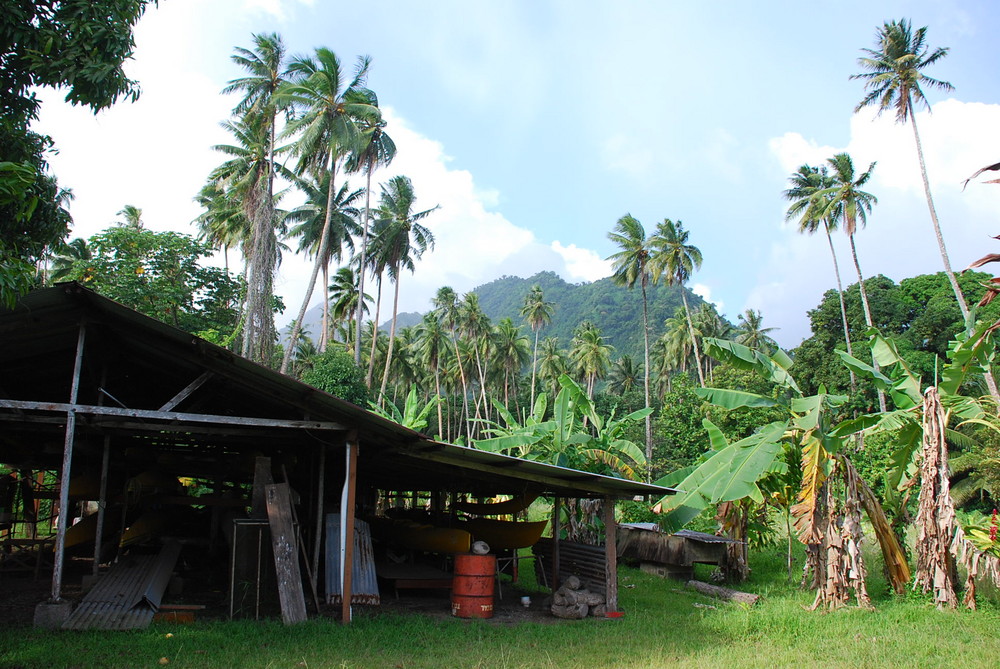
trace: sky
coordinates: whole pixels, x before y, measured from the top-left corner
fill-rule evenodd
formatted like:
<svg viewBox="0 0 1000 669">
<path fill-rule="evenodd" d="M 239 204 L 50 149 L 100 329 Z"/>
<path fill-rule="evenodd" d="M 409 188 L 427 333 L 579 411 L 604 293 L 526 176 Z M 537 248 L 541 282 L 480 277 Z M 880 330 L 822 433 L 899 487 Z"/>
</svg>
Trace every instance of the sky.
<svg viewBox="0 0 1000 669">
<path fill-rule="evenodd" d="M 922 189 L 911 125 L 896 125 L 893 115 L 852 111 L 863 96 L 863 83 L 849 78 L 882 22 L 903 17 L 928 28 L 928 45 L 951 49 L 927 74 L 955 85 L 952 92 L 925 91 L 932 107 L 917 114 L 932 189 L 952 265 L 957 269 L 1000 247 L 991 237 L 1000 233 L 1000 186 L 961 182 L 977 169 L 1000 160 L 1000 78 L 996 76 L 995 35 L 1000 33 L 1000 7 L 990 0 L 843 1 L 821 9 L 804 2 L 715 2 L 555 0 L 367 0 L 361 3 L 326 0 L 163 0 L 149 9 L 135 30 L 136 53 L 125 69 L 142 84 L 142 98 L 97 114 L 65 104 L 59 91 L 45 91 L 37 130 L 52 135 L 59 153 L 49 161 L 62 186 L 74 191 L 72 237 L 88 237 L 113 224 L 125 204 L 141 207 L 147 228 L 196 233 L 194 196 L 224 156 L 211 147 L 230 142 L 221 125 L 236 102 L 220 90 L 242 72 L 229 60 L 235 46 L 251 47 L 253 34 L 278 32 L 293 55 L 328 46 L 348 65 L 364 54 L 373 58 L 368 84 L 377 94 L 399 154 L 376 182 L 401 173 L 413 179 L 418 209 L 441 207 L 425 220 L 437 243 L 400 282 L 400 311 L 426 311 L 437 288 L 448 284 L 461 294 L 493 279 L 552 270 L 574 284 L 609 276 L 607 257 L 617 250 L 607 237 L 620 217 L 630 212 L 651 232 L 663 218 L 682 221 L 705 260 L 688 284 L 734 322 L 745 309 L 760 310 L 779 344 L 790 349 L 810 334 L 807 314 L 835 284 L 827 238 L 799 234 L 795 223 L 785 223 L 787 177 L 803 163 L 816 165 L 846 150 L 859 170 L 877 163 L 867 190 L 879 198 L 866 226 L 855 237 L 864 276 L 883 274 L 895 280 L 943 269 Z M 305 256 L 286 253 L 275 286 L 287 306 L 279 326 L 296 316 L 312 266 Z M 845 234 L 833 237 L 845 285 L 856 281 Z"/>
</svg>

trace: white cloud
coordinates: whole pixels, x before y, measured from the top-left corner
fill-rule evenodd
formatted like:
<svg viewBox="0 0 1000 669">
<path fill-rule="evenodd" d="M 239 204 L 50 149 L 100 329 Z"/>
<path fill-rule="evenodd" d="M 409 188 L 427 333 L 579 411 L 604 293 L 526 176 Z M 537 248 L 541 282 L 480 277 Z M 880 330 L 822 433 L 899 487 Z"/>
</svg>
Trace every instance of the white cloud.
<svg viewBox="0 0 1000 669">
<path fill-rule="evenodd" d="M 591 282 L 612 275 L 611 262 L 604 260 L 595 252 L 589 249 L 579 247 L 575 244 L 571 243 L 565 246 L 556 240 L 551 243 L 552 249 L 565 261 L 566 273 L 563 277 L 570 281 L 582 281 Z"/>
<path fill-rule="evenodd" d="M 724 303 L 720 300 L 713 300 L 712 295 L 712 291 L 710 287 L 704 284 L 696 283 L 691 286 L 692 293 L 699 296 L 704 300 L 714 305 L 719 313 L 724 312 Z"/>
</svg>

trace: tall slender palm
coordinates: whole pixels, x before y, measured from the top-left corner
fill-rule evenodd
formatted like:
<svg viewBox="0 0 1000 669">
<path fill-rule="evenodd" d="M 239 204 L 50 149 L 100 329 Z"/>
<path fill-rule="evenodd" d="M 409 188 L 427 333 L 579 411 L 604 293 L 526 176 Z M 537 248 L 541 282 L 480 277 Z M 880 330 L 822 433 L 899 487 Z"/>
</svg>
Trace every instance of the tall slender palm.
<svg viewBox="0 0 1000 669">
<path fill-rule="evenodd" d="M 647 285 L 657 283 L 661 267 L 652 260 L 654 251 L 641 223 L 629 213 L 618 220 L 613 231 L 607 237 L 621 249 L 607 258 L 612 261 L 613 281 L 630 289 L 638 282 L 641 288 L 643 313 L 644 375 L 644 389 L 645 407 L 650 407 L 650 358 Z M 648 463 L 652 461 L 652 429 L 651 416 L 645 416 L 646 457 Z"/>
<path fill-rule="evenodd" d="M 231 191 L 227 191 L 222 183 L 210 180 L 201 189 L 194 199 L 203 209 L 194 222 L 199 231 L 199 239 L 207 243 L 214 249 L 223 249 L 226 270 L 229 271 L 229 249 L 238 248 L 249 235 L 249 226 L 240 204 Z"/>
<path fill-rule="evenodd" d="M 301 323 L 309 304 L 326 250 L 328 231 L 332 221 L 336 176 L 342 158 L 357 147 L 359 133 L 357 123 L 361 119 L 379 119 L 381 115 L 376 105 L 372 104 L 375 95 L 363 86 L 371 63 L 368 57 L 360 58 L 351 79 L 345 77 L 339 60 L 333 52 L 325 48 L 317 48 L 313 57 L 300 56 L 293 59 L 288 68 L 290 81 L 281 86 L 275 98 L 297 110 L 298 115 L 289 122 L 285 131 L 287 135 L 297 137 L 293 150 L 299 157 L 299 172 L 311 171 L 330 174 L 328 185 L 328 201 L 324 226 L 312 273 L 296 323 Z M 281 367 L 283 373 L 286 369 L 300 329 L 297 326 L 292 331 Z"/>
<path fill-rule="evenodd" d="M 633 391 L 637 388 L 643 375 L 642 366 L 635 363 L 630 355 L 624 354 L 614 362 L 609 373 L 607 389 L 609 393 L 620 395 Z"/>
<path fill-rule="evenodd" d="M 952 84 L 926 76 L 922 71 L 947 55 L 949 49 L 940 47 L 931 50 L 926 43 L 927 26 L 914 30 L 906 19 L 886 22 L 876 30 L 875 49 L 861 49 L 868 56 L 857 59 L 859 66 L 865 71 L 850 77 L 864 80 L 867 93 L 856 107 L 855 113 L 868 106 L 876 106 L 878 115 L 890 109 L 894 110 L 897 123 L 910 122 L 913 130 L 922 182 L 932 224 L 945 270 L 964 318 L 968 321 L 969 311 L 964 296 L 952 270 L 930 189 L 925 160 L 914 111 L 914 104 L 922 105 L 930 112 L 930 106 L 921 86 L 947 91 L 953 90 Z"/>
<path fill-rule="evenodd" d="M 86 238 L 76 238 L 69 242 L 63 242 L 56 248 L 53 259 L 50 281 L 54 283 L 65 280 L 74 273 L 77 267 L 93 259 L 93 250 L 88 244 Z"/>
<path fill-rule="evenodd" d="M 520 314 L 529 324 L 534 334 L 534 342 L 532 358 L 532 369 L 530 399 L 529 407 L 534 407 L 535 400 L 538 347 L 540 330 L 552 320 L 555 304 L 545 300 L 543 290 L 539 284 L 534 284 L 525 298 Z"/>
<path fill-rule="evenodd" d="M 841 153 L 834 156 L 827 161 L 832 170 L 830 185 L 814 194 L 817 200 L 825 203 L 819 215 L 826 218 L 835 219 L 839 217 L 842 221 L 845 232 L 848 236 L 853 260 L 858 277 L 860 293 L 867 327 L 872 329 L 873 323 L 871 311 L 857 254 L 854 236 L 859 223 L 863 226 L 867 223 L 867 216 L 878 199 L 872 194 L 861 190 L 871 178 L 876 163 L 872 162 L 867 171 L 857 176 L 851 157 L 846 153 Z M 880 410 L 884 412 L 886 408 L 884 392 L 879 388 L 878 395 Z M 873 359 L 873 366 L 878 370 L 878 363 Z"/>
<path fill-rule="evenodd" d="M 825 215 L 826 203 L 823 198 L 816 197 L 817 193 L 831 186 L 832 182 L 825 166 L 817 167 L 804 164 L 787 179 L 790 187 L 782 193 L 783 197 L 790 202 L 785 218 L 786 222 L 798 218 L 800 233 L 814 234 L 822 224 L 828 243 L 834 268 L 847 353 L 853 356 L 852 344 L 838 260 L 832 240 L 832 232 L 837 229 L 837 221 L 835 216 Z M 856 387 L 856 379 L 853 370 L 849 370 L 852 393 Z"/>
<path fill-rule="evenodd" d="M 763 317 L 760 311 L 747 308 L 745 312 L 739 315 L 739 321 L 738 325 L 739 333 L 736 338 L 736 342 L 765 353 L 771 353 L 777 348 L 777 344 L 769 334 L 778 328 L 772 327 L 763 327 Z"/>
<path fill-rule="evenodd" d="M 458 306 L 458 325 L 462 335 L 471 347 L 479 379 L 479 393 L 476 399 L 476 409 L 474 425 L 479 425 L 478 421 L 483 418 L 483 413 L 488 411 L 488 401 L 486 395 L 486 367 L 483 360 L 488 352 L 489 344 L 489 336 L 492 330 L 492 325 L 489 318 L 483 311 L 479 302 L 479 295 L 473 292 L 469 292 L 464 295 Z"/>
<path fill-rule="evenodd" d="M 550 392 L 552 397 L 558 393 L 559 387 L 558 379 L 569 371 L 569 367 L 566 354 L 559 346 L 558 337 L 547 337 L 541 341 L 538 360 L 538 375 L 541 382 Z"/>
<path fill-rule="evenodd" d="M 571 345 L 569 357 L 577 374 L 585 383 L 588 396 L 592 398 L 597 380 L 604 378 L 607 374 L 611 363 L 611 355 L 613 347 L 604 343 L 604 339 L 599 328 L 589 321 L 584 321 L 576 329 Z"/>
<path fill-rule="evenodd" d="M 498 367 L 503 379 L 504 397 L 504 404 L 510 411 L 510 392 L 512 385 L 515 391 L 515 399 L 520 371 L 527 363 L 529 358 L 528 345 L 528 338 L 520 332 L 520 328 L 513 323 L 512 319 L 508 317 L 500 320 L 494 329 L 493 355 L 492 360 Z"/>
<path fill-rule="evenodd" d="M 289 212 L 287 219 L 296 224 L 290 229 L 290 236 L 299 238 L 299 252 L 304 251 L 308 257 L 315 257 L 321 246 L 325 246 L 325 258 L 319 259 L 324 286 L 329 285 L 329 269 L 332 261 L 342 261 L 344 245 L 353 248 L 353 235 L 360 231 L 357 221 L 360 213 L 355 206 L 362 194 L 362 189 L 351 191 L 346 180 L 337 190 L 331 202 L 329 195 L 329 184 L 325 182 L 333 176 L 327 172 L 317 180 L 310 176 L 296 178 L 295 183 L 306 196 L 305 203 Z M 319 337 L 318 348 L 321 353 L 326 351 L 331 326 L 329 294 L 322 304 L 322 329 Z M 326 211 L 328 206 L 333 207 L 328 226 Z M 327 236 L 325 245 L 319 237 L 325 229 Z"/>
<path fill-rule="evenodd" d="M 442 362 L 447 350 L 447 334 L 441 321 L 435 313 L 431 312 L 424 315 L 417 332 L 418 342 L 418 355 L 421 363 L 429 369 L 434 377 L 435 391 L 438 396 L 442 396 L 441 383 L 441 373 Z M 437 407 L 438 429 L 440 435 L 445 435 L 445 424 L 443 420 L 443 402 L 438 402 Z"/>
<path fill-rule="evenodd" d="M 708 338 L 723 339 L 729 339 L 732 333 L 732 326 L 719 315 L 713 304 L 703 303 L 693 317 L 695 328 L 700 340 Z M 704 361 L 705 373 L 709 384 L 714 383 L 714 370 L 717 363 L 710 357 L 706 357 Z"/>
<path fill-rule="evenodd" d="M 650 245 L 654 252 L 653 261 L 656 266 L 654 273 L 658 275 L 663 274 L 668 285 L 679 287 L 691 336 L 691 340 L 700 386 L 705 387 L 705 380 L 701 364 L 701 358 L 688 305 L 685 286 L 694 270 L 699 269 L 702 263 L 702 253 L 697 247 L 688 244 L 689 234 L 684 228 L 681 221 L 674 222 L 668 219 L 657 225 L 656 233 L 651 238 Z"/>
<path fill-rule="evenodd" d="M 349 155 L 346 165 L 346 170 L 351 173 L 364 172 L 366 177 L 365 204 L 360 249 L 359 267 L 363 268 L 367 267 L 366 257 L 369 231 L 371 183 L 372 175 L 375 169 L 389 165 L 397 153 L 394 142 L 384 130 L 386 123 L 382 118 L 366 117 L 359 122 L 359 146 Z M 360 336 L 362 315 L 358 312 L 356 327 L 358 335 L 355 346 L 355 362 L 360 364 Z M 363 269 L 359 275 L 359 291 L 364 292 L 365 273 Z M 372 101 L 377 107 L 377 100 L 373 94 Z"/>
<path fill-rule="evenodd" d="M 434 237 L 430 230 L 419 222 L 438 208 L 438 206 L 419 212 L 414 211 L 416 197 L 411 180 L 404 176 L 395 176 L 383 187 L 377 216 L 385 224 L 379 231 L 378 247 L 394 283 L 394 302 L 386 367 L 383 376 L 380 392 L 384 394 L 388 382 L 389 368 L 392 361 L 398 311 L 399 288 L 403 269 L 414 270 L 414 261 L 419 259 L 425 251 L 434 246 Z"/>
<path fill-rule="evenodd" d="M 462 388 L 462 414 L 466 423 L 466 436 L 471 436 L 471 427 L 468 409 L 468 385 L 464 370 L 463 360 L 460 352 L 458 328 L 459 319 L 458 296 L 450 286 L 442 286 L 437 292 L 432 301 L 434 312 L 444 328 L 450 332 L 455 354 L 457 369 Z"/>
<path fill-rule="evenodd" d="M 341 267 L 334 274 L 333 278 L 328 287 L 328 294 L 331 307 L 331 330 L 336 330 L 339 324 L 345 322 L 349 323 L 344 339 L 352 350 L 351 336 L 357 336 L 351 321 L 357 312 L 366 313 L 371 297 L 360 293 L 357 274 L 352 267 Z"/>
<path fill-rule="evenodd" d="M 141 229 L 145 226 L 142 217 L 142 209 L 133 205 L 126 205 L 116 214 L 122 218 L 120 225 L 127 227 L 131 227 L 137 229 Z"/>
</svg>

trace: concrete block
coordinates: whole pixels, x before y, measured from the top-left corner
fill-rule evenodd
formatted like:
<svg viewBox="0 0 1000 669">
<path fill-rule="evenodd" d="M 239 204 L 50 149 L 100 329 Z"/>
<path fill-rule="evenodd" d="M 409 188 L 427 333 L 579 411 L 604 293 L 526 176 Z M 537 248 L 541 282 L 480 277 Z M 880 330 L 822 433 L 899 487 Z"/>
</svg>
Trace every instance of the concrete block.
<svg viewBox="0 0 1000 669">
<path fill-rule="evenodd" d="M 47 629 L 60 629 L 71 613 L 73 606 L 71 602 L 67 601 L 62 601 L 56 602 L 46 601 L 38 604 L 35 609 L 34 616 L 34 626 L 38 628 Z"/>
</svg>

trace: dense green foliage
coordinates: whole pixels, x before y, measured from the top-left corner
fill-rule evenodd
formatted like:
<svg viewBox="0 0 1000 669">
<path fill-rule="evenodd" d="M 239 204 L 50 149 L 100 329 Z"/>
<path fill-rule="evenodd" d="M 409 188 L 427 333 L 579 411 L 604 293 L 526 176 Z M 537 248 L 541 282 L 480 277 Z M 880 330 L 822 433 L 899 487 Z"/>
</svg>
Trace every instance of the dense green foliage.
<svg viewBox="0 0 1000 669">
<path fill-rule="evenodd" d="M 34 263 L 41 259 L 47 247 L 55 246 L 67 233 L 70 219 L 54 176 L 48 173 L 44 154 L 51 148 L 51 139 L 28 129 L 39 110 L 35 87 L 65 87 L 67 101 L 99 111 L 124 97 L 135 99 L 140 92 L 137 83 L 127 78 L 121 66 L 133 51 L 132 28 L 142 14 L 149 0 L 5 0 L 0 13 L 0 194 L 0 303 L 10 304 L 31 285 Z"/>
<path fill-rule="evenodd" d="M 302 381 L 319 389 L 360 406 L 366 406 L 370 398 L 370 393 L 364 381 L 364 373 L 355 363 L 352 356 L 343 350 L 333 349 L 314 357 L 312 368 L 303 374 Z"/>
<path fill-rule="evenodd" d="M 157 232 L 127 225 L 119 225 L 110 228 L 90 238 L 88 245 L 93 257 L 75 260 L 64 274 L 64 279 L 75 280 L 107 297 L 147 315 L 190 332 L 215 331 L 228 334 L 233 332 L 237 324 L 240 283 L 224 269 L 202 266 L 199 262 L 212 254 L 209 247 L 185 234 L 173 232 Z"/>
</svg>

